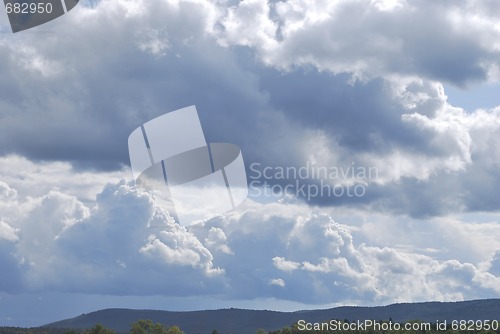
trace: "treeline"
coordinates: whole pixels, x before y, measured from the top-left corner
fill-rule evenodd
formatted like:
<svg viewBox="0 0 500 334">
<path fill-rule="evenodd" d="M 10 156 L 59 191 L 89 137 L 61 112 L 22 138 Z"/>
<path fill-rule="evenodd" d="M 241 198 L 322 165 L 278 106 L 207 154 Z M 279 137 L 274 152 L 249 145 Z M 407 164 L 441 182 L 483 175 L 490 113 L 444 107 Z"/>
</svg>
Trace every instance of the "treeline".
<svg viewBox="0 0 500 334">
<path fill-rule="evenodd" d="M 6 327 L 0 327 L 0 334 L 120 334 L 100 324 L 97 324 L 89 329 L 80 330 L 74 329 L 50 328 L 46 327 L 30 328 Z M 129 333 L 132 334 L 185 334 L 178 326 L 166 327 L 159 323 L 154 323 L 150 320 L 139 320 L 131 325 Z"/>
<path fill-rule="evenodd" d="M 357 329 L 353 324 L 346 320 L 343 321 L 333 320 L 332 321 L 321 323 L 311 323 L 299 322 L 287 327 L 278 330 L 268 331 L 261 329 L 257 330 L 255 334 L 453 334 L 500 334 L 499 321 L 493 321 L 497 325 L 492 326 L 482 322 L 446 324 L 440 323 L 439 326 L 436 324 L 422 323 L 418 321 L 414 321 L 403 323 L 395 323 L 391 321 L 385 321 L 376 323 L 379 327 L 374 326 Z M 0 327 L 0 334 L 126 334 L 118 332 L 99 324 L 91 328 L 82 330 L 40 327 L 34 328 Z M 178 326 L 167 327 L 159 323 L 154 323 L 150 320 L 140 320 L 130 325 L 129 334 L 185 334 Z M 219 334 L 217 330 L 208 330 L 206 334 Z"/>
<path fill-rule="evenodd" d="M 500 334 L 500 322 L 496 320 L 492 321 L 455 321 L 451 323 L 439 322 L 433 324 L 416 321 L 411 321 L 403 323 L 392 322 L 392 320 L 378 322 L 372 321 L 370 326 L 359 326 L 359 323 L 354 322 L 334 320 L 321 323 L 310 323 L 300 322 L 288 327 L 278 330 L 267 332 L 264 334 L 453 334 Z M 364 321 L 360 324 L 366 324 Z"/>
</svg>

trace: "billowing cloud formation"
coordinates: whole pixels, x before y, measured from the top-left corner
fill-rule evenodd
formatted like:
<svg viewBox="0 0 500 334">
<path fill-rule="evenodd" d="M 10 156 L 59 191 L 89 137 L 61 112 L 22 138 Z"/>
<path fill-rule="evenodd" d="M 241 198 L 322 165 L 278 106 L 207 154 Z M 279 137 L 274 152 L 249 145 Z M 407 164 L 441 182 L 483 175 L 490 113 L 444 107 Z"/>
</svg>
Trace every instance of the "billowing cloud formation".
<svg viewBox="0 0 500 334">
<path fill-rule="evenodd" d="M 25 191 L 18 192 L 2 182 L 3 205 L 10 208 L 10 212 L 2 210 L 0 229 L 1 242 L 9 250 L 2 253 L 10 273 L 20 278 L 21 291 L 41 291 L 48 289 L 59 291 L 123 294 L 150 294 L 166 291 L 184 293 L 181 287 L 196 292 L 200 287 L 199 276 L 211 277 L 221 274 L 223 270 L 213 267 L 211 254 L 194 236 L 172 221 L 169 215 L 156 206 L 151 196 L 121 181 L 106 186 L 92 203 L 84 204 L 80 199 L 53 189 L 38 197 L 29 196 Z M 55 169 L 65 178 L 65 164 L 41 164 L 40 168 Z M 2 284 L 2 291 L 15 292 L 9 284 Z M 20 158 L 12 157 L 13 166 Z M 39 184 L 47 183 L 37 176 Z M 191 283 L 188 277 L 196 272 Z M 100 178 L 96 177 L 93 182 L 98 183 Z M 28 168 L 32 165 L 24 161 Z M 78 177 L 78 172 L 70 175 Z M 4 165 L 9 159 L 3 159 Z M 176 268 L 174 276 L 172 268 Z"/>
<path fill-rule="evenodd" d="M 465 110 L 448 103 L 442 83 L 447 82 L 458 86 L 471 85 L 475 82 L 498 82 L 498 32 L 494 19 L 499 7 L 491 1 L 473 5 L 463 1 L 456 2 L 354 1 L 273 1 L 247 0 L 235 4 L 225 2 L 151 0 L 101 0 L 95 7 L 79 6 L 69 14 L 43 26 L 51 38 L 39 38 L 38 33 L 4 34 L 0 40 L 2 80 L 0 84 L 0 154 L 16 154 L 43 161 L 69 161 L 78 169 L 118 170 L 128 163 L 126 138 L 138 125 L 161 114 L 188 105 L 197 104 L 208 141 L 232 142 L 241 147 L 247 164 L 258 162 L 265 166 L 300 167 L 310 162 L 325 166 L 349 166 L 354 164 L 378 169 L 377 177 L 363 181 L 367 193 L 361 198 L 322 196 L 311 199 L 312 204 L 361 206 L 419 217 L 444 215 L 450 212 L 500 209 L 495 190 L 499 184 L 497 162 L 499 153 L 495 145 L 500 123 L 499 109 Z M 352 179 L 326 180 L 334 184 L 348 184 Z M 313 185 L 321 180 L 312 178 L 304 182 Z M 270 180 L 285 185 L 293 180 Z"/>
<path fill-rule="evenodd" d="M 367 303 L 437 299 L 442 300 L 456 300 L 500 295 L 497 265 L 498 255 L 483 254 L 487 259 L 474 264 L 453 258 L 439 259 L 413 251 L 356 243 L 354 234 L 345 226 L 336 222 L 328 215 L 295 201 L 264 204 L 249 201 L 240 209 L 186 229 L 177 224 L 155 202 L 155 198 L 123 180 L 105 185 L 94 201 L 85 204 L 76 197 L 52 189 L 36 197 L 29 196 L 21 186 L 19 191 L 1 183 L 2 205 L 10 207 L 10 211 L 2 210 L 0 228 L 1 266 L 10 274 L 2 276 L 0 288 L 5 292 L 22 292 L 53 291 L 118 295 L 221 296 L 226 299 L 247 300 L 258 298 L 275 298 L 310 303 L 323 303 L 356 301 Z M 64 163 L 40 165 L 64 174 Z M 19 165 L 19 158 L 11 157 L 11 165 Z M 476 239 L 486 238 L 488 233 L 476 233 Z M 28 168 L 34 163 L 24 162 Z"/>
<path fill-rule="evenodd" d="M 438 3 L 431 1 L 362 1 L 356 0 L 337 2 L 322 0 L 263 1 L 259 0 L 247 0 L 229 8 L 220 21 L 224 28 L 218 36 L 223 43 L 230 45 L 242 45 L 252 47 L 265 64 L 285 69 L 298 66 L 309 65 L 336 73 L 352 73 L 358 76 L 374 76 L 393 74 L 407 76 L 417 75 L 421 77 L 463 85 L 472 82 L 490 79 L 498 81 L 498 41 L 499 33 L 496 27 L 496 17 L 500 9 L 496 3 L 489 1 L 478 4 L 465 1 Z"/>
</svg>

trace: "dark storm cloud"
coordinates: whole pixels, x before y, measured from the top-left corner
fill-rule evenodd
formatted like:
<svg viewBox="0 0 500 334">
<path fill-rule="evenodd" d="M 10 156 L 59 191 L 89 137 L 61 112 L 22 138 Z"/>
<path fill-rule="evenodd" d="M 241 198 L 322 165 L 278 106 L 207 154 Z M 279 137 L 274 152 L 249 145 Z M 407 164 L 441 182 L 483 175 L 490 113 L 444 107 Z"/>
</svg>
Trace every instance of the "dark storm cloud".
<svg viewBox="0 0 500 334">
<path fill-rule="evenodd" d="M 226 8 L 202 2 L 182 2 L 178 5 L 159 1 L 136 4 L 117 1 L 103 1 L 94 9 L 79 7 L 50 26 L 56 33 L 43 40 L 35 35 L 3 36 L 0 45 L 2 76 L 0 80 L 0 154 L 15 153 L 36 160 L 65 160 L 82 169 L 116 169 L 128 164 L 127 137 L 139 125 L 161 114 L 193 104 L 197 105 L 207 140 L 211 142 L 231 142 L 242 148 L 247 167 L 254 161 L 266 166 L 301 167 L 313 158 L 326 166 L 348 166 L 352 163 L 377 167 L 381 174 L 378 180 L 368 180 L 366 195 L 359 199 L 319 197 L 311 202 L 323 205 L 364 205 L 405 212 L 415 216 L 439 214 L 459 208 L 497 208 L 495 200 L 477 199 L 489 196 L 493 188 L 479 187 L 475 180 L 498 180 L 484 157 L 488 156 L 491 142 L 487 139 L 481 152 L 471 142 L 482 133 L 482 126 L 467 125 L 471 116 L 451 110 L 438 79 L 463 86 L 492 74 L 495 48 L 484 46 L 496 35 L 490 24 L 491 14 L 484 6 L 469 8 L 467 13 L 454 3 L 438 4 L 426 1 L 387 8 L 385 3 L 362 4 L 356 1 L 329 5 L 323 11 L 302 1 L 297 8 L 286 2 L 245 1 Z M 449 179 L 461 195 L 451 201 L 440 181 Z M 485 18 L 485 25 L 474 24 L 470 11 Z M 478 118 L 496 120 L 495 113 L 487 113 Z M 269 181 L 286 186 L 289 179 Z M 62 24 L 71 24 L 73 28 L 61 30 Z M 282 35 L 278 41 L 275 33 L 279 27 Z M 439 192 L 438 201 L 428 195 Z M 311 179 L 304 182 L 315 185 L 318 180 Z M 249 25 L 256 33 L 246 34 Z"/>
<path fill-rule="evenodd" d="M 158 40 L 149 41 L 150 32 L 135 32 L 136 24 L 128 30 L 130 38 L 123 41 L 121 31 L 112 31 L 106 37 L 98 33 L 100 29 L 82 25 L 77 32 L 68 31 L 42 45 L 28 46 L 30 39 L 17 41 L 23 48 L 14 47 L 15 37 L 7 38 L 3 47 L 6 60 L 2 65 L 7 76 L 2 76 L 0 150 L 2 154 L 15 153 L 39 160 L 63 160 L 70 161 L 81 167 L 101 169 L 119 168 L 121 164 L 128 164 L 127 136 L 139 125 L 161 114 L 193 104 L 197 105 L 209 141 L 226 141 L 230 138 L 236 144 L 252 143 L 254 135 L 247 128 L 255 129 L 258 120 L 254 116 L 265 109 L 266 97 L 259 92 L 257 74 L 242 70 L 236 53 L 216 45 L 212 40 L 205 38 L 199 22 L 186 26 L 182 18 L 172 14 L 173 18 L 168 26 L 160 29 Z M 140 48 L 144 43 L 164 43 L 166 54 L 156 54 Z M 81 45 L 71 45 L 76 36 L 81 39 Z M 189 27 L 184 30 L 176 30 L 179 25 Z M 108 18 L 104 9 L 103 19 Z M 104 22 L 104 30 L 110 30 Z"/>
<path fill-rule="evenodd" d="M 261 75 L 263 88 L 269 95 L 270 104 L 275 108 L 282 111 L 291 122 L 314 129 L 322 129 L 338 140 L 341 146 L 353 152 L 361 151 L 378 152 L 382 153 L 392 149 L 391 144 L 410 150 L 419 150 L 426 151 L 426 147 L 418 147 L 426 144 L 423 134 L 410 125 L 402 122 L 401 115 L 407 112 L 399 102 L 392 97 L 391 89 L 386 81 L 380 79 L 371 81 L 365 83 L 361 82 L 350 83 L 350 77 L 346 75 L 334 76 L 328 73 L 319 73 L 313 70 L 306 72 L 299 70 L 285 74 L 270 70 L 262 70 Z M 379 142 L 374 141 L 375 136 Z"/>
<path fill-rule="evenodd" d="M 166 3 L 142 7 L 148 17 L 147 26 L 141 24 L 139 9 L 109 2 L 100 3 L 98 12 L 83 8 L 64 21 L 50 25 L 56 31 L 62 23 L 77 25 L 44 41 L 32 39 L 32 35 L 3 37 L 2 113 L 1 150 L 3 154 L 15 152 L 40 160 L 68 160 L 85 167 L 112 168 L 128 163 L 126 137 L 138 125 L 160 114 L 192 104 L 197 104 L 208 136 L 224 140 L 231 139 L 251 150 L 262 132 L 266 130 L 263 122 L 279 121 L 280 116 L 265 115 L 277 110 L 301 125 L 335 131 L 342 145 L 354 150 L 387 150 L 394 142 L 416 150 L 424 144 L 420 134 L 399 120 L 400 106 L 394 103 L 383 79 L 376 79 L 366 83 L 348 84 L 349 76 L 358 72 L 349 62 L 371 65 L 375 74 L 383 74 L 380 70 L 447 81 L 459 85 L 485 79 L 489 61 L 496 55 L 482 45 L 475 34 L 486 28 L 471 26 L 470 17 L 462 12 L 460 3 L 438 4 L 424 1 L 411 5 L 396 6 L 394 10 L 378 10 L 378 5 L 362 5 L 355 1 L 328 7 L 325 11 L 335 13 L 328 19 L 311 26 L 304 19 L 322 14 L 304 3 L 305 15 L 297 17 L 287 2 L 272 2 L 265 5 L 255 2 L 227 4 L 235 19 L 255 21 L 257 33 L 246 45 L 253 46 L 257 56 L 265 56 L 266 50 L 255 44 L 267 35 L 258 33 L 259 29 L 270 29 L 265 15 L 258 19 L 246 17 L 240 7 L 271 16 L 285 28 L 302 21 L 302 29 L 288 32 L 269 57 L 274 66 L 305 62 L 300 59 L 310 59 L 311 70 L 297 69 L 285 75 L 260 65 L 254 57 L 254 51 L 219 47 L 214 42 L 212 29 L 222 22 L 225 33 L 216 33 L 217 38 L 239 44 L 238 29 L 226 23 L 224 16 L 227 9 L 183 3 L 177 8 Z M 315 66 L 338 73 L 348 73 L 338 76 L 316 72 Z M 484 6 L 477 9 L 487 20 L 490 16 Z M 464 21 L 464 31 L 456 30 L 460 20 Z M 383 146 L 374 142 L 373 136 L 381 138 Z M 85 19 L 93 24 L 80 25 Z M 370 72 L 363 64 L 361 72 Z"/>
</svg>

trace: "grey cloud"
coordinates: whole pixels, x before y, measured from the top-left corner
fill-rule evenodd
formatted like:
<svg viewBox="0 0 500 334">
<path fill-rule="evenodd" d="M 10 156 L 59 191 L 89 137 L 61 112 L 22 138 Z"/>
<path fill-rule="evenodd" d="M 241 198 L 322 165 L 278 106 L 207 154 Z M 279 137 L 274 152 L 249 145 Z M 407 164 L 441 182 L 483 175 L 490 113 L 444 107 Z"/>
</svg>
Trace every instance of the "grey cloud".
<svg viewBox="0 0 500 334">
<path fill-rule="evenodd" d="M 1 79 L 0 154 L 16 153 L 37 160 L 68 160 L 78 169 L 115 170 L 128 165 L 126 138 L 140 124 L 163 113 L 192 104 L 197 104 L 208 142 L 232 142 L 241 147 L 247 164 L 257 162 L 271 166 L 302 166 L 311 155 L 326 165 L 348 165 L 352 162 L 385 168 L 381 181 L 369 184 L 367 195 L 355 202 L 348 198 L 320 198 L 312 203 L 324 205 L 363 205 L 421 216 L 441 214 L 455 210 L 495 209 L 497 204 L 482 185 L 495 184 L 496 176 L 490 167 L 481 164 L 492 144 L 488 144 L 480 151 L 473 151 L 474 145 L 464 141 L 467 135 L 476 140 L 467 127 L 462 128 L 437 112 L 448 107 L 437 79 L 461 85 L 484 78 L 493 51 L 479 41 L 495 35 L 490 26 L 478 27 L 468 18 L 476 11 L 488 22 L 491 18 L 486 4 L 463 11 L 455 3 L 437 4 L 424 1 L 387 10 L 353 1 L 318 11 L 318 7 L 304 5 L 304 13 L 297 13 L 287 2 L 234 4 L 231 8 L 203 2 L 173 4 L 153 1 L 142 4 L 140 11 L 128 2 L 102 1 L 93 9 L 81 6 L 50 26 L 55 32 L 46 41 L 30 35 L 3 38 L 1 44 L 5 77 Z M 246 5 L 260 15 L 256 33 L 243 43 L 237 26 L 222 28 L 226 18 L 246 15 L 236 7 Z M 281 25 L 282 40 L 274 41 L 274 23 L 269 21 L 268 14 Z M 444 184 L 453 185 L 460 195 L 455 201 L 444 189 Z M 454 16 L 471 31 L 463 34 L 456 30 Z M 298 31 L 290 30 L 292 22 L 305 24 Z M 307 15 L 320 20 L 313 24 L 306 20 Z M 282 65 L 290 65 L 287 72 L 280 72 Z M 439 193 L 437 202 L 428 194 Z M 74 29 L 60 29 L 70 23 Z M 325 11 L 333 15 L 320 18 Z M 357 15 L 363 9 L 367 15 Z M 451 127 L 439 127 L 448 122 Z"/>
<path fill-rule="evenodd" d="M 321 74 L 302 75 L 300 70 L 282 77 L 272 70 L 260 68 L 245 69 L 244 63 L 255 61 L 242 52 L 219 48 L 209 36 L 216 16 L 215 12 L 222 9 L 206 5 L 182 3 L 178 10 L 167 3 L 160 6 L 149 4 L 142 9 L 148 17 L 148 26 L 144 27 L 133 9 L 122 3 L 101 2 L 95 10 L 81 8 L 69 23 L 74 24 L 76 28 L 59 33 L 53 40 L 41 42 L 28 38 L 19 40 L 22 47 L 15 49 L 4 46 L 5 54 L 12 57 L 3 65 L 11 69 L 12 77 L 6 79 L 3 92 L 11 90 L 13 94 L 5 94 L 3 143 L 1 151 L 5 154 L 15 152 L 40 160 L 69 160 L 85 167 L 115 168 L 128 162 L 124 139 L 136 125 L 167 111 L 195 103 L 210 116 L 200 116 L 208 120 L 207 134 L 214 137 L 225 137 L 224 132 L 217 128 L 231 129 L 230 135 L 245 134 L 249 137 L 239 138 L 250 150 L 253 139 L 245 129 L 260 133 L 263 129 L 259 127 L 259 113 L 280 110 L 298 115 L 298 121 L 320 128 L 331 123 L 337 135 L 341 135 L 341 143 L 352 149 L 366 149 L 379 150 L 388 145 L 373 145 L 370 135 L 384 133 L 388 138 L 409 144 L 422 141 L 418 134 L 395 117 L 386 117 L 395 106 L 386 107 L 387 95 L 383 81 L 377 80 L 364 85 L 358 83 L 353 87 L 346 83 L 347 79 Z M 155 45 L 165 45 L 165 57 L 152 55 L 147 47 L 141 51 L 141 45 Z M 341 15 L 343 10 L 355 10 L 357 4 L 353 3 L 340 7 L 338 15 L 341 19 L 353 15 Z M 399 12 L 388 14 L 378 13 L 371 7 L 373 16 L 388 15 L 404 22 L 408 20 L 398 18 Z M 382 33 L 394 33 L 394 29 L 383 28 Z M 79 42 L 77 46 L 69 43 L 78 37 Z M 120 31 L 110 23 L 119 22 Z M 121 12 L 131 12 L 129 16 L 122 17 Z M 308 38 L 319 46 L 324 43 Z M 314 117 L 304 110 L 314 110 Z M 82 20 L 93 23 L 82 26 Z M 224 99 L 214 97 L 220 95 L 223 91 Z M 266 104 L 269 97 L 272 109 Z M 345 21 L 333 22 L 341 26 Z M 33 132 L 32 123 L 38 124 Z M 285 2 L 275 6 L 288 6 Z M 459 47 L 463 51 L 471 48 Z M 111 10 L 114 5 L 118 10 Z"/>
<path fill-rule="evenodd" d="M 489 269 L 488 271 L 497 277 L 500 277 L 500 251 L 496 251 L 491 260 L 489 263 Z"/>
<path fill-rule="evenodd" d="M 0 278 L 0 286 L 8 287 L 13 291 L 19 291 L 21 289 L 21 277 L 16 259 L 15 243 L 20 239 L 18 235 L 19 231 L 0 219 L 0 265 L 3 273 Z"/>
<path fill-rule="evenodd" d="M 104 169 L 116 169 L 128 163 L 127 138 L 130 132 L 140 124 L 163 113 L 192 104 L 198 105 L 209 138 L 224 141 L 226 129 L 233 134 L 237 132 L 244 133 L 245 124 L 257 122 L 251 116 L 264 99 L 256 88 L 256 75 L 242 70 L 236 57 L 205 37 L 203 23 L 206 19 L 202 6 L 182 4 L 177 11 L 163 3 L 159 9 L 153 4 L 146 6 L 149 23 L 145 28 L 135 15 L 124 20 L 119 12 L 111 9 L 115 5 L 123 10 L 132 10 L 124 4 L 101 2 L 97 10 L 83 9 L 75 13 L 74 23 L 77 27 L 73 30 L 67 30 L 42 43 L 28 36 L 14 44 L 14 37 L 4 39 L 4 54 L 8 59 L 3 63 L 10 76 L 4 78 L 2 89 L 2 142 L 0 153 L 15 153 L 39 160 L 60 160 L 71 161 L 78 167 Z M 148 48 L 140 48 L 147 43 L 166 43 L 165 55 L 151 54 Z M 122 30 L 115 30 L 110 22 L 118 22 Z M 84 19 L 95 24 L 82 24 Z M 151 41 L 151 35 L 161 41 Z M 71 44 L 74 39 L 80 41 L 75 45 Z M 249 143 L 251 138 L 240 138 Z"/>
</svg>

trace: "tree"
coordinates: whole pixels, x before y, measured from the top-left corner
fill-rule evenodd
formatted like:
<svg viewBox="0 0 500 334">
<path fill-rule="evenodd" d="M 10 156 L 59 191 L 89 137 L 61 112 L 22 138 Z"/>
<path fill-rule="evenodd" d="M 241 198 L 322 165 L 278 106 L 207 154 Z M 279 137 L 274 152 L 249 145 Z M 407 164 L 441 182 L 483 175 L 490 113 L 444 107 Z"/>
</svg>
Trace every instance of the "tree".
<svg viewBox="0 0 500 334">
<path fill-rule="evenodd" d="M 151 334 L 155 331 L 155 334 L 165 334 L 163 333 L 165 332 L 160 330 L 158 333 L 158 327 L 155 328 L 155 324 L 150 320 L 139 320 L 132 324 L 132 325 L 130 333 L 133 334 Z"/>
<path fill-rule="evenodd" d="M 96 324 L 95 326 L 90 329 L 85 331 L 84 333 L 87 334 L 114 334 L 116 333 L 112 330 L 108 328 L 107 328 L 100 324 Z"/>
<path fill-rule="evenodd" d="M 76 330 L 72 329 L 68 330 L 67 330 L 63 333 L 66 334 L 78 334 L 78 332 Z"/>
<path fill-rule="evenodd" d="M 167 330 L 166 334 L 186 334 L 177 326 L 173 326 L 171 327 Z"/>
<path fill-rule="evenodd" d="M 151 320 L 139 320 L 132 324 L 130 334 L 184 334 L 184 332 L 180 330 L 180 328 L 176 326 L 173 326 L 169 328 L 165 328 L 161 323 L 155 323 Z"/>
</svg>

